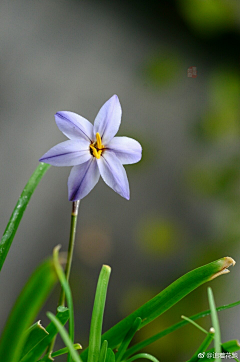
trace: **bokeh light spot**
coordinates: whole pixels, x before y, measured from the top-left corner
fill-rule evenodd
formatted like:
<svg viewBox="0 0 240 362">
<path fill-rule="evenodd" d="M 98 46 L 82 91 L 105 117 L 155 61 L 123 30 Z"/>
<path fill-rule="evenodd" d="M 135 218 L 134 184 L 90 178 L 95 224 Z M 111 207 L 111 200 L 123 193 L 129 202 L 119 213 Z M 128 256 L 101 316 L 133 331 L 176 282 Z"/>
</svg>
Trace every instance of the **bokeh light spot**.
<svg viewBox="0 0 240 362">
<path fill-rule="evenodd" d="M 175 53 L 167 51 L 163 51 L 158 54 L 154 55 L 148 59 L 146 63 L 143 67 L 143 74 L 146 79 L 151 82 L 152 85 L 159 86 L 163 86 L 173 80 L 176 80 L 177 76 L 181 73 L 182 65 L 180 59 L 181 58 L 178 53 Z"/>
<path fill-rule="evenodd" d="M 109 230 L 103 226 L 97 225 L 91 226 L 85 229 L 81 234 L 79 238 L 76 243 L 76 249 L 78 257 L 86 264 L 90 266 L 94 266 L 106 262 L 106 258 L 110 255 L 112 249 L 111 234 Z"/>
<path fill-rule="evenodd" d="M 142 252 L 151 256 L 159 257 L 160 256 L 168 256 L 175 253 L 179 249 L 180 245 L 179 239 L 181 239 L 182 233 L 179 227 L 173 221 L 163 217 L 159 216 L 154 216 L 151 218 L 148 217 L 140 222 L 136 235 L 137 242 L 139 247 Z"/>
<path fill-rule="evenodd" d="M 233 28 L 237 23 L 237 12 L 236 14 L 237 6 L 237 1 L 233 0 L 209 0 L 205 1 L 193 0 L 180 0 L 178 4 L 182 15 L 192 28 L 196 30 L 198 33 L 208 37 L 228 28 Z"/>
</svg>

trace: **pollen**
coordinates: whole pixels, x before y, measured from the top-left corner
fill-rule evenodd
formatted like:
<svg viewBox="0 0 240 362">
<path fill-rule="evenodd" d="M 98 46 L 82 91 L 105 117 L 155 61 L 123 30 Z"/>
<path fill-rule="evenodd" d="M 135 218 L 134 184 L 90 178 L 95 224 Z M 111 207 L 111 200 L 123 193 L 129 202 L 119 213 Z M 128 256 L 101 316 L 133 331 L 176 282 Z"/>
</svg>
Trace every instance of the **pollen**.
<svg viewBox="0 0 240 362">
<path fill-rule="evenodd" d="M 104 145 L 103 147 L 102 142 L 100 134 L 97 131 L 96 136 L 96 141 L 90 145 L 90 151 L 92 155 L 98 159 L 100 159 L 102 153 L 104 149 Z"/>
</svg>

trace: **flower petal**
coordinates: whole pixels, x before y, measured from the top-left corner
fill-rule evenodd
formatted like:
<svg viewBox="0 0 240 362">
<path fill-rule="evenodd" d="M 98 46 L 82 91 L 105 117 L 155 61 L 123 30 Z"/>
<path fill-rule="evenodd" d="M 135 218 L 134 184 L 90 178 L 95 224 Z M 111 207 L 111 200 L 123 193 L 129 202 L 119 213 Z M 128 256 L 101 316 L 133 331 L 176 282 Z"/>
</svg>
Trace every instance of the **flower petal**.
<svg viewBox="0 0 240 362">
<path fill-rule="evenodd" d="M 94 122 L 94 134 L 95 136 L 97 132 L 101 135 L 103 145 L 107 145 L 108 142 L 114 137 L 118 130 L 121 122 L 121 116 L 122 112 L 120 103 L 118 98 L 117 95 L 114 95 L 102 106 L 97 115 Z"/>
<path fill-rule="evenodd" d="M 130 199 L 130 194 L 129 185 L 125 169 L 124 168 L 121 163 L 117 157 L 112 151 L 105 150 L 101 157 L 97 161 L 100 173 L 105 183 L 109 186 L 116 192 L 126 199 Z"/>
<path fill-rule="evenodd" d="M 89 141 L 91 141 L 94 139 L 93 134 L 93 126 L 88 120 L 81 116 L 73 112 L 65 111 L 60 111 L 62 112 L 57 112 L 55 115 L 55 120 L 57 125 L 61 132 L 69 138 L 72 139 L 85 139 Z"/>
<path fill-rule="evenodd" d="M 85 140 L 80 140 L 76 141 L 72 140 L 69 140 L 58 144 L 52 148 L 41 157 L 39 161 L 56 166 L 73 166 L 81 164 L 87 161 L 92 157 L 90 153 L 89 146 L 89 142 Z"/>
<path fill-rule="evenodd" d="M 131 138 L 125 137 L 115 137 L 107 144 L 107 149 L 113 151 L 118 158 L 122 164 L 132 164 L 137 162 L 141 159 L 142 155 L 142 148 L 139 142 Z"/>
<path fill-rule="evenodd" d="M 68 195 L 69 201 L 74 201 L 79 200 L 85 197 L 94 187 L 97 183 L 99 179 L 100 175 L 96 160 L 97 159 L 92 156 L 90 160 L 80 165 L 73 167 L 70 173 L 68 180 Z"/>
</svg>

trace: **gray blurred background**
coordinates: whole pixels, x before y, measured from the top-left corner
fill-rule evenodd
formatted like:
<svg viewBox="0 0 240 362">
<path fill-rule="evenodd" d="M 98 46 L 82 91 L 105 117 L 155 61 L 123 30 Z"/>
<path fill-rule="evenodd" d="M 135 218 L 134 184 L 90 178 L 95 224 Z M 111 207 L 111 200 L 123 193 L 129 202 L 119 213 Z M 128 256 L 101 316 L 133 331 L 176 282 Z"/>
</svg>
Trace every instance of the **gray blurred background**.
<svg viewBox="0 0 240 362">
<path fill-rule="evenodd" d="M 0 161 L 1 177 L 0 190 L 1 208 L 0 228 L 3 233 L 14 206 L 26 182 L 38 164 L 38 160 L 49 148 L 66 139 L 55 125 L 54 115 L 57 111 L 68 110 L 78 113 L 92 122 L 103 103 L 114 94 L 118 94 L 123 110 L 122 122 L 119 134 L 137 139 L 143 145 L 143 158 L 140 163 L 126 167 L 130 184 L 131 198 L 127 201 L 116 194 L 101 180 L 90 194 L 81 201 L 75 253 L 71 278 L 76 314 L 76 341 L 87 347 L 91 312 L 98 274 L 103 263 L 112 267 L 104 324 L 104 331 L 153 296 L 177 278 L 193 268 L 227 255 L 240 261 L 240 210 L 240 118 L 239 100 L 240 90 L 240 4 L 238 0 L 120 1 L 47 0 L 11 1 L 2 0 L 0 4 Z M 62 250 L 67 250 L 70 220 L 71 204 L 67 198 L 67 179 L 71 168 L 51 167 L 39 185 L 26 211 L 0 276 L 0 328 L 2 328 L 16 297 L 36 265 L 53 251 L 54 245 L 62 244 Z M 200 332 L 189 326 L 157 342 L 146 349 L 162 361 L 180 361 L 189 358 L 204 338 Z M 190 315 L 208 308 L 205 284 L 156 321 L 138 333 L 136 340 L 147 337 L 180 320 L 181 314 Z M 217 279 L 211 283 L 218 306 L 239 300 L 239 262 L 229 275 Z M 223 341 L 239 337 L 239 307 L 219 314 Z M 42 323 L 47 325 L 46 310 L 55 311 L 59 290 L 56 289 L 41 315 Z M 188 68 L 197 66 L 197 78 L 188 77 Z M 201 322 L 207 329 L 212 325 L 208 318 Z"/>
</svg>

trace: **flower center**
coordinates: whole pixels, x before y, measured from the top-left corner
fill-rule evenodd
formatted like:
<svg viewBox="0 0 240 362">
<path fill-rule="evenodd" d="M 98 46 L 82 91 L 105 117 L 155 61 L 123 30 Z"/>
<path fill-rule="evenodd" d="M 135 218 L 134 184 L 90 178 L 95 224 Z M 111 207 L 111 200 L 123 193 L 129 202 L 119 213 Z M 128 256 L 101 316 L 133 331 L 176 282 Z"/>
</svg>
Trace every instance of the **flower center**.
<svg viewBox="0 0 240 362">
<path fill-rule="evenodd" d="M 96 136 L 96 141 L 94 143 L 90 144 L 90 153 L 95 157 L 98 159 L 100 159 L 100 157 L 104 149 L 104 146 L 102 144 L 101 137 L 99 133 L 97 131 Z"/>
</svg>

